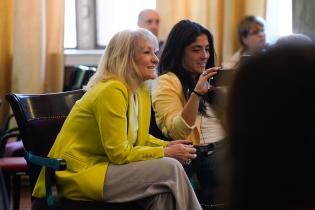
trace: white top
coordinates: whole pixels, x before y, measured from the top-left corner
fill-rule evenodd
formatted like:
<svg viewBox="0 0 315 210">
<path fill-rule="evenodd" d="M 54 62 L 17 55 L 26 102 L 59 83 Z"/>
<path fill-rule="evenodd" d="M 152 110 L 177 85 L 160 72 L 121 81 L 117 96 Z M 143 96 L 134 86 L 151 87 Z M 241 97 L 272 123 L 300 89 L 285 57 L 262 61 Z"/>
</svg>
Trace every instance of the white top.
<svg viewBox="0 0 315 210">
<path fill-rule="evenodd" d="M 224 137 L 224 131 L 220 121 L 216 116 L 213 110 L 207 102 L 206 104 L 206 112 L 208 116 L 202 116 L 201 114 L 201 125 L 200 129 L 201 133 L 200 134 L 200 144 L 207 144 L 211 143 L 216 142 L 223 139 Z"/>
</svg>

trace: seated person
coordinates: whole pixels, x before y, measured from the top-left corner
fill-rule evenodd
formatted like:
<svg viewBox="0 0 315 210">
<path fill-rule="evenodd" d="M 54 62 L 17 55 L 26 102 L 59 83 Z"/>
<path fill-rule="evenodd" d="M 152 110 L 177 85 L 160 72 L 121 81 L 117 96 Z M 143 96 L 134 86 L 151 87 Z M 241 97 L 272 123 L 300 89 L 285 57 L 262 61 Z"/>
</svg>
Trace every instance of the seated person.
<svg viewBox="0 0 315 210">
<path fill-rule="evenodd" d="M 310 37 L 304 34 L 298 33 L 295 33 L 280 37 L 274 45 L 274 46 L 291 45 L 314 45 L 314 43 Z"/>
<path fill-rule="evenodd" d="M 264 27 L 265 24 L 263 19 L 261 17 L 255 16 L 246 16 L 240 23 L 238 29 L 238 35 L 240 43 L 242 47 L 236 53 L 232 55 L 232 57 L 222 63 L 222 67 L 225 68 L 236 68 L 239 66 L 241 58 L 244 55 L 254 55 L 265 50 L 266 46 L 265 34 Z"/>
<path fill-rule="evenodd" d="M 67 170 L 56 172 L 57 184 L 61 190 L 61 194 L 66 198 L 74 200 L 101 201 L 116 203 L 132 201 L 136 201 L 146 209 L 174 209 L 178 210 L 193 209 L 201 209 L 200 205 L 182 165 L 196 157 L 195 150 L 186 140 L 178 140 L 174 142 L 163 141 L 148 134 L 150 117 L 150 96 L 145 81 L 156 78 L 156 70 L 158 59 L 155 53 L 158 49 L 158 41 L 152 33 L 145 29 L 127 30 L 117 33 L 108 44 L 95 74 L 87 84 L 87 91 L 81 99 L 77 101 L 66 120 L 48 156 L 65 158 L 67 165 Z M 40 198 L 45 196 L 44 185 L 44 174 L 42 169 L 32 196 Z"/>
<path fill-rule="evenodd" d="M 152 88 L 152 103 L 156 118 L 157 125 L 166 137 L 172 139 L 188 139 L 195 145 L 204 145 L 204 152 L 200 153 L 192 163 L 186 167 L 188 173 L 192 172 L 197 175 L 199 184 L 203 188 L 214 189 L 217 185 L 217 151 L 224 136 L 224 132 L 222 128 L 221 123 L 217 116 L 218 112 L 215 102 L 215 91 L 214 87 L 210 86 L 207 80 L 216 74 L 218 67 L 214 67 L 215 54 L 212 34 L 205 28 L 198 23 L 187 20 L 182 20 L 175 25 L 170 32 L 160 59 L 160 63 L 158 68 L 161 75 L 156 82 L 156 86 Z M 187 164 L 191 163 L 188 160 Z"/>
<path fill-rule="evenodd" d="M 227 182 L 231 185 L 229 195 L 230 200 L 227 204 L 229 210 L 237 210 L 252 209 L 259 210 L 274 209 L 297 210 L 308 210 L 315 209 L 315 172 L 314 168 L 315 162 L 315 131 L 314 127 L 315 111 L 315 103 L 313 97 L 315 90 L 314 82 L 315 78 L 315 50 L 314 46 L 292 45 L 283 45 L 271 49 L 266 52 L 254 58 L 248 63 L 240 67 L 238 74 L 230 90 L 226 122 L 227 148 L 227 158 L 231 167 Z"/>
<path fill-rule="evenodd" d="M 144 28 L 152 32 L 157 38 L 159 37 L 160 23 L 160 18 L 159 14 L 156 10 L 150 9 L 145 9 L 141 11 L 138 16 L 138 21 L 137 23 L 140 28 Z M 161 51 L 162 45 L 165 43 L 161 40 L 159 40 L 159 48 Z"/>
</svg>

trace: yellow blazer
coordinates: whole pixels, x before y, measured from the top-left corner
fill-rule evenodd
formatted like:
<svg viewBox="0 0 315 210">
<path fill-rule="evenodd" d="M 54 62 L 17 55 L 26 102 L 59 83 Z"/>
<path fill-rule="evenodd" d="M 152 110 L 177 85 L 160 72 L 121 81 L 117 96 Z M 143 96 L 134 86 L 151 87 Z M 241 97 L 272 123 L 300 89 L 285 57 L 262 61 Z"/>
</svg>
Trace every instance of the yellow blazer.
<svg viewBox="0 0 315 210">
<path fill-rule="evenodd" d="M 155 114 L 157 126 L 158 126 L 164 135 L 172 139 L 186 139 L 190 140 L 195 144 L 199 144 L 200 140 L 200 116 L 198 113 L 195 123 L 195 125 L 190 127 L 184 120 L 181 115 L 183 109 L 186 102 L 184 95 L 182 86 L 177 76 L 171 72 L 167 72 L 169 73 L 160 76 L 152 89 L 152 103 Z"/>
<path fill-rule="evenodd" d="M 65 159 L 67 163 L 67 169 L 56 173 L 58 187 L 61 191 L 63 197 L 75 200 L 102 200 L 107 195 L 103 195 L 104 182 L 107 168 L 109 163 L 118 164 L 127 164 L 131 162 L 160 158 L 164 156 L 163 148 L 168 144 L 168 142 L 160 140 L 148 134 L 150 121 L 150 98 L 148 89 L 144 86 L 140 87 L 137 92 L 138 110 L 138 135 L 136 143 L 133 145 L 133 110 L 132 95 L 125 85 L 121 82 L 116 80 L 110 80 L 106 81 L 101 81 L 85 93 L 81 99 L 77 101 L 66 120 L 48 156 L 51 157 L 59 157 Z M 44 184 L 44 174 L 42 169 L 33 192 L 33 196 L 38 197 L 45 197 Z"/>
</svg>

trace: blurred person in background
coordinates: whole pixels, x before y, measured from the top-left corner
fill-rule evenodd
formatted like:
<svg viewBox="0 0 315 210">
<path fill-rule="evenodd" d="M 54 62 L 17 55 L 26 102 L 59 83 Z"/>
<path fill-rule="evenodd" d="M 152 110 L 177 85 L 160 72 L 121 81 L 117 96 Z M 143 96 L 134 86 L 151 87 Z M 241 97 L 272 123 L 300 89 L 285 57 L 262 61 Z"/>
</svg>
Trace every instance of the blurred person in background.
<svg viewBox="0 0 315 210">
<path fill-rule="evenodd" d="M 144 28 L 152 32 L 157 38 L 159 37 L 160 23 L 160 17 L 159 13 L 155 10 L 151 9 L 145 9 L 140 12 L 138 16 L 138 21 L 137 23 L 140 28 Z M 161 52 L 162 46 L 164 42 L 165 41 L 159 40 L 159 48 Z"/>
<path fill-rule="evenodd" d="M 238 27 L 238 35 L 239 41 L 241 45 L 241 48 L 228 59 L 224 61 L 223 60 L 222 67 L 225 68 L 237 68 L 239 65 L 241 61 L 242 56 L 250 55 L 254 55 L 263 51 L 265 51 L 266 47 L 266 40 L 265 31 L 264 26 L 265 28 L 265 22 L 261 17 L 257 16 L 251 16 L 246 16 L 240 23 Z"/>
</svg>

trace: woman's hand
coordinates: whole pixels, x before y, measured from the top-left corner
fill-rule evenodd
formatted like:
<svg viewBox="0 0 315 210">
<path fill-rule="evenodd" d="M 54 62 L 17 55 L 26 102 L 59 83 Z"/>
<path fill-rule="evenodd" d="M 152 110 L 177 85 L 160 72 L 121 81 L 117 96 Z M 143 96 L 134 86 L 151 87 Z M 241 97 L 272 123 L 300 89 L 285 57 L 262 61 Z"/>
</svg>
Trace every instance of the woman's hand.
<svg viewBox="0 0 315 210">
<path fill-rule="evenodd" d="M 190 145 L 193 143 L 189 140 L 172 140 L 174 141 L 170 141 L 170 143 L 166 146 L 173 146 L 171 145 L 181 144 Z"/>
<path fill-rule="evenodd" d="M 209 83 L 208 84 L 208 79 L 218 73 L 216 72 L 221 68 L 219 67 L 214 67 L 207 69 L 200 75 L 197 83 L 195 87 L 194 91 L 201 95 L 202 95 L 208 92 L 211 87 Z"/>
<path fill-rule="evenodd" d="M 190 141 L 184 140 L 174 140 L 176 141 L 172 141 L 165 149 L 164 147 L 164 153 L 165 157 L 171 157 L 176 159 L 182 163 L 183 164 L 190 164 L 191 160 L 196 158 L 197 157 L 196 153 L 196 149 L 193 146 Z M 189 142 L 190 144 L 187 143 Z"/>
</svg>

